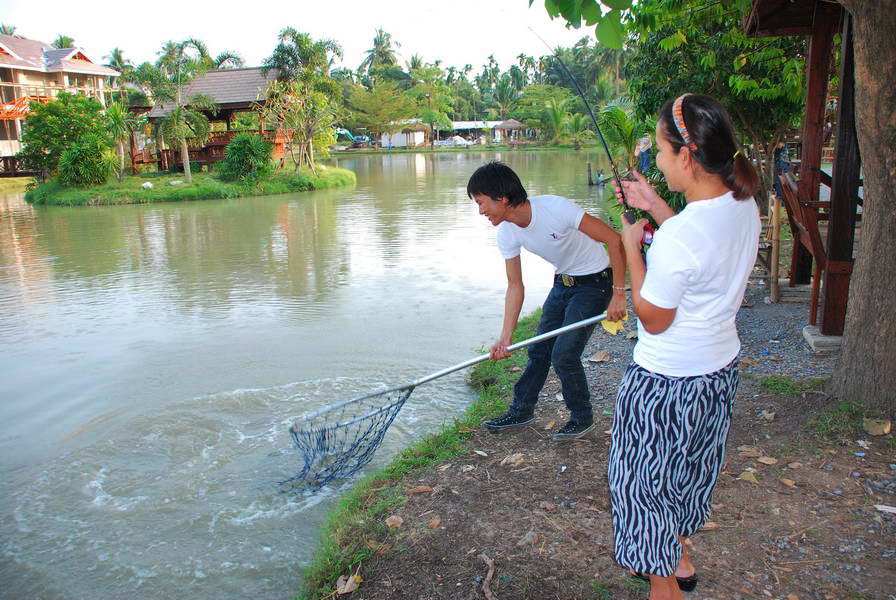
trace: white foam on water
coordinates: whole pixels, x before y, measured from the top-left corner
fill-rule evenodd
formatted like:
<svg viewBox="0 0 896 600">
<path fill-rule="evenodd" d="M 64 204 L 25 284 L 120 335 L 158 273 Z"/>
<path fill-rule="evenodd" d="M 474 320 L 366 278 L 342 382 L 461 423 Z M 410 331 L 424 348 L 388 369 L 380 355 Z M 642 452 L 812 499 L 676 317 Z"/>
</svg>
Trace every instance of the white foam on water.
<svg viewBox="0 0 896 600">
<path fill-rule="evenodd" d="M 143 598 L 180 597 L 210 598 L 214 597 L 293 598 L 303 563 L 318 538 L 317 530 L 324 517 L 320 507 L 331 502 L 344 487 L 328 487 L 314 494 L 283 493 L 277 483 L 297 474 L 302 460 L 288 435 L 288 427 L 299 414 L 368 391 L 371 382 L 341 378 L 294 383 L 279 387 L 236 390 L 177 402 L 138 416 L 112 429 L 104 440 L 73 451 L 45 465 L 29 484 L 18 486 L 12 497 L 14 519 L 3 527 L 1 576 L 8 590 L 20 590 L 50 598 L 116 597 Z"/>
</svg>

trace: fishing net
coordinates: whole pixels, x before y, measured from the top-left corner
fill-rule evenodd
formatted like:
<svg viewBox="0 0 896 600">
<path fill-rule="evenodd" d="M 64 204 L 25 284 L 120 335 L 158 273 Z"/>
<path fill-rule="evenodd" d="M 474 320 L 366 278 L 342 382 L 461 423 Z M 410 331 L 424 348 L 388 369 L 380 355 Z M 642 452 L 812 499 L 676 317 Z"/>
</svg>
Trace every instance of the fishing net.
<svg viewBox="0 0 896 600">
<path fill-rule="evenodd" d="M 304 466 L 297 476 L 284 482 L 314 489 L 319 488 L 336 479 L 348 478 L 370 462 L 374 453 L 381 443 L 387 430 L 413 390 L 412 385 L 377 392 L 327 407 L 319 411 L 301 416 L 290 428 L 290 434 L 304 461 Z"/>
</svg>

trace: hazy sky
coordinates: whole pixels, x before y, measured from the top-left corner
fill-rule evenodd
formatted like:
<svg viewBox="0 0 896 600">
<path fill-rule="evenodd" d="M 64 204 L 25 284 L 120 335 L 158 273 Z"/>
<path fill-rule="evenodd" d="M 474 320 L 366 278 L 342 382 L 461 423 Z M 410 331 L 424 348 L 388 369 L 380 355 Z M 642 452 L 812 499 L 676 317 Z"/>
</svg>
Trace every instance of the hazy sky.
<svg viewBox="0 0 896 600">
<path fill-rule="evenodd" d="M 248 2 L 192 0 L 145 2 L 128 2 L 120 0 L 0 0 L 0 22 L 17 26 L 16 34 L 50 43 L 60 34 L 71 35 L 93 61 L 100 63 L 113 47 L 121 47 L 132 62 L 154 61 L 162 42 L 197 37 L 205 42 L 213 55 L 227 49 L 239 53 L 250 67 L 259 65 L 273 50 L 278 32 L 288 25 L 317 39 L 330 38 L 341 44 L 345 55 L 341 66 L 356 68 L 371 45 L 377 27 L 383 27 L 402 46 L 397 50 L 402 64 L 415 53 L 428 62 L 441 58 L 443 66 L 473 64 L 475 74 L 493 53 L 503 68 L 508 68 L 520 51 L 537 57 L 549 52 L 528 28 L 532 27 L 551 45 L 571 46 L 581 37 L 594 35 L 593 29 L 567 30 L 562 20 L 549 20 L 541 0 L 536 0 L 530 9 L 526 0 L 396 0 L 288 1 L 256 0 Z"/>
</svg>

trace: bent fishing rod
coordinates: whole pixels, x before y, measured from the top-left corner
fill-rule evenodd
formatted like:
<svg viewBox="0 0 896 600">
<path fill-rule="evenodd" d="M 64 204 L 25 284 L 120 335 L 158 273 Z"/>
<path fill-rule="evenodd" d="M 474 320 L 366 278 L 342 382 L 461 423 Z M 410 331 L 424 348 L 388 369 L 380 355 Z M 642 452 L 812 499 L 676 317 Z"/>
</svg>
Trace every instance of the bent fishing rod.
<svg viewBox="0 0 896 600">
<path fill-rule="evenodd" d="M 628 223 L 635 224 L 636 218 L 627 201 L 620 174 L 598 122 L 584 93 L 577 81 L 557 51 L 552 48 L 533 28 L 529 27 L 530 31 L 547 47 L 551 54 L 557 61 L 582 101 L 592 121 L 609 161 L 616 183 L 621 195 L 623 205 L 625 210 L 623 214 Z M 642 240 L 642 244 L 648 244 L 652 241 L 653 229 L 648 223 L 645 227 L 645 232 Z"/>
</svg>

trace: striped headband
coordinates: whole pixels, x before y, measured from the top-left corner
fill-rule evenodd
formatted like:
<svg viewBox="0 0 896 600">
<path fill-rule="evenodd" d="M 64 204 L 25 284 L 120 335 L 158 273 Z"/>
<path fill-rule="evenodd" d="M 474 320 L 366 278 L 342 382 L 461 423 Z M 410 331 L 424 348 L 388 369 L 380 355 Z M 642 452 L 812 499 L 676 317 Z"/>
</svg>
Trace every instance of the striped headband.
<svg viewBox="0 0 896 600">
<path fill-rule="evenodd" d="M 696 143 L 693 142 L 686 127 L 684 117 L 683 118 L 682 105 L 683 99 L 692 94 L 686 93 L 677 98 L 674 103 L 672 111 L 674 123 L 679 133 L 687 146 L 691 151 L 695 151 L 698 149 Z"/>
</svg>

